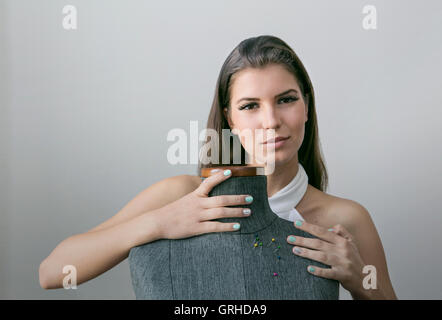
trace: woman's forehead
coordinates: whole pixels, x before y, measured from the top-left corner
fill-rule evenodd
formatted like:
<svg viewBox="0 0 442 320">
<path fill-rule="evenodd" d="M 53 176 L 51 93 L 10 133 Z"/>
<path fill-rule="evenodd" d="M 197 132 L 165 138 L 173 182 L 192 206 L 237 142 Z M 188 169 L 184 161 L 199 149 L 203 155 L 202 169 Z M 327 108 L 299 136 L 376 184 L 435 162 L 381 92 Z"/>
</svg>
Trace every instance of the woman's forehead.
<svg viewBox="0 0 442 320">
<path fill-rule="evenodd" d="M 237 100 L 245 97 L 249 98 L 272 97 L 276 97 L 282 93 L 290 89 L 295 89 L 299 94 L 300 90 L 294 75 L 281 66 L 274 66 L 260 69 L 254 68 L 248 68 L 240 71 L 233 80 L 234 80 L 231 87 L 231 96 L 235 104 Z"/>
</svg>

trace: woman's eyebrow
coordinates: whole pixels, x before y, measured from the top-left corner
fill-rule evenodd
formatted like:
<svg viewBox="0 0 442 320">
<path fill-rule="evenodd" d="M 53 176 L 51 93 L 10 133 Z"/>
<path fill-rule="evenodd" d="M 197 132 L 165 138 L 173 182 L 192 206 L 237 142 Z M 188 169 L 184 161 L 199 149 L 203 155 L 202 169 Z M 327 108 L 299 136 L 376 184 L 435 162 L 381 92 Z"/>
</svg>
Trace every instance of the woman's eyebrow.
<svg viewBox="0 0 442 320">
<path fill-rule="evenodd" d="M 277 98 L 281 96 L 291 92 L 293 91 L 297 93 L 299 92 L 295 89 L 290 89 L 288 90 L 287 90 L 275 96 L 275 98 Z M 259 100 L 259 98 L 255 98 L 245 97 L 240 99 L 236 102 L 238 103 L 244 100 L 249 101 L 255 100 Z"/>
</svg>

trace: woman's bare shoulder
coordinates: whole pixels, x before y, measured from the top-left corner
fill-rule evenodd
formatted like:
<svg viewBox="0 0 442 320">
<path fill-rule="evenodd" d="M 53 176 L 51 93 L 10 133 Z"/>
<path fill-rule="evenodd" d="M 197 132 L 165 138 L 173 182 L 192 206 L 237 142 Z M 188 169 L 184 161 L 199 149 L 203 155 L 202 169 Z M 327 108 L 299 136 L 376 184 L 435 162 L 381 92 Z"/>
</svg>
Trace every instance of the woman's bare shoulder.
<svg viewBox="0 0 442 320">
<path fill-rule="evenodd" d="M 140 192 L 132 199 L 116 214 L 109 219 L 89 231 L 95 231 L 115 225 L 126 221 L 146 212 L 161 208 L 170 203 L 175 201 L 193 191 L 198 187 L 198 183 L 197 176 L 185 175 L 180 175 L 176 176 L 168 177 L 155 182 Z"/>
<path fill-rule="evenodd" d="M 367 210 L 360 204 L 356 201 L 333 195 L 322 191 L 310 185 L 308 187 L 309 195 L 305 206 L 306 218 L 307 221 L 328 228 L 335 225 L 340 224 L 347 229 L 353 229 L 369 215 Z"/>
<path fill-rule="evenodd" d="M 367 219 L 371 221 L 370 215 L 367 209 L 357 201 L 345 198 L 327 194 L 326 200 L 327 208 L 325 212 L 330 225 L 335 225 L 340 224 L 350 232 L 355 232 L 363 224 L 367 224 Z"/>
<path fill-rule="evenodd" d="M 174 176 L 166 179 L 164 183 L 166 187 L 170 186 L 171 187 L 182 196 L 186 194 L 194 191 L 199 186 L 201 182 L 201 178 L 199 176 L 183 174 L 183 175 Z"/>
</svg>

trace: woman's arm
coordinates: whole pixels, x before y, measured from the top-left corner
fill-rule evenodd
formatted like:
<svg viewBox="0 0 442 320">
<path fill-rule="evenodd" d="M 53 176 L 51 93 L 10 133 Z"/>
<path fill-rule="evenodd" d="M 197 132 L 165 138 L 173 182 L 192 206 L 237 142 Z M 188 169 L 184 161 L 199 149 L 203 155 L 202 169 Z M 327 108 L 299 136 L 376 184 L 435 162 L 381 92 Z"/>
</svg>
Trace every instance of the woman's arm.
<svg viewBox="0 0 442 320">
<path fill-rule="evenodd" d="M 101 230 L 88 232 L 71 236 L 61 242 L 44 261 L 40 264 L 39 271 L 39 278 L 41 287 L 45 289 L 63 288 L 63 278 L 67 275 L 63 273 L 63 268 L 67 265 L 71 265 L 75 267 L 76 271 L 76 283 L 80 284 L 96 277 L 123 261 L 128 255 L 130 249 L 135 246 L 140 244 L 141 238 L 145 243 L 157 240 L 157 234 L 155 224 L 155 215 L 158 210 L 154 210 L 138 216 L 129 220 Z"/>
<path fill-rule="evenodd" d="M 101 224 L 87 232 L 69 237 L 58 244 L 48 257 L 41 262 L 39 269 L 39 279 L 41 287 L 46 289 L 63 288 L 63 278 L 67 275 L 62 272 L 65 265 L 71 265 L 76 268 L 77 284 L 82 283 L 98 276 L 123 261 L 128 255 L 131 248 L 135 246 L 154 241 L 158 239 L 157 226 L 157 218 L 161 213 L 161 208 L 192 191 L 196 188 L 195 179 L 188 175 L 183 175 L 165 179 L 154 184 L 140 193 L 115 215 Z"/>
<path fill-rule="evenodd" d="M 354 201 L 347 201 L 346 209 L 348 214 L 349 220 L 346 224 L 349 231 L 353 236 L 358 248 L 361 257 L 366 265 L 372 265 L 376 267 L 377 289 L 364 289 L 361 283 L 361 291 L 351 292 L 353 299 L 397 299 L 389 275 L 384 250 L 378 233 L 368 211 L 361 205 Z"/>
</svg>

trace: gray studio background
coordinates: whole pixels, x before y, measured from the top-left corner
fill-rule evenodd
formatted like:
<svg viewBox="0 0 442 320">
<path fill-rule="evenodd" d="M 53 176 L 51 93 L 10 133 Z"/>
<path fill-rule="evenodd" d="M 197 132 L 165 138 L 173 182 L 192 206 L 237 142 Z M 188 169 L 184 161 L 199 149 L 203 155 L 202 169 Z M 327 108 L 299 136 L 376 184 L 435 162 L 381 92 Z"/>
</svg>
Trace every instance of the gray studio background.
<svg viewBox="0 0 442 320">
<path fill-rule="evenodd" d="M 439 274 L 442 261 L 441 170 L 441 55 L 442 5 L 440 1 L 353 1 L 167 1 L 36 1 L 0 0 L 0 175 L 0 298 L 7 299 L 108 299 L 134 299 L 127 261 L 74 290 L 42 290 L 38 281 L 38 265 L 62 240 L 73 234 L 84 232 L 114 215 L 135 195 L 156 181 L 179 174 L 196 174 L 196 164 L 173 166 L 167 162 L 167 133 L 175 127 L 189 131 L 189 121 L 199 121 L 199 131 L 204 129 L 219 71 L 229 52 L 244 38 L 265 34 L 279 36 L 295 50 L 307 68 L 315 88 L 320 139 L 330 178 L 328 193 L 359 202 L 369 211 L 383 242 L 392 282 L 399 299 L 442 299 L 442 278 Z M 69 31 L 62 28 L 62 7 L 69 4 L 76 6 L 78 13 L 78 29 Z M 376 5 L 378 30 L 363 30 L 363 5 Z M 351 296 L 341 288 L 341 300 Z"/>
</svg>

